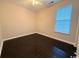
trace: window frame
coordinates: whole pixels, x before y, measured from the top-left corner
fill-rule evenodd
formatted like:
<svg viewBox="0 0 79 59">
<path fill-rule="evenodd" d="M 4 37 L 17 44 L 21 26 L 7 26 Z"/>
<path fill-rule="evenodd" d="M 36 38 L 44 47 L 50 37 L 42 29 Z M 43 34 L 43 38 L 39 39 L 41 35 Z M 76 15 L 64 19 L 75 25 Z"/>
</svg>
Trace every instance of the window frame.
<svg viewBox="0 0 79 59">
<path fill-rule="evenodd" d="M 54 32 L 57 33 L 70 35 L 71 31 L 71 27 L 72 21 L 73 9 L 73 5 L 71 4 L 67 4 L 63 6 L 61 6 L 58 8 L 56 8 L 54 18 Z M 64 32 L 61 32 L 55 31 L 56 19 L 56 15 L 57 9 L 63 8 L 69 5 L 70 5 L 71 5 L 72 11 L 71 9 L 71 14 L 70 18 L 71 16 L 70 20 L 70 24 L 69 27 L 70 25 L 69 32 L 68 33 Z"/>
</svg>

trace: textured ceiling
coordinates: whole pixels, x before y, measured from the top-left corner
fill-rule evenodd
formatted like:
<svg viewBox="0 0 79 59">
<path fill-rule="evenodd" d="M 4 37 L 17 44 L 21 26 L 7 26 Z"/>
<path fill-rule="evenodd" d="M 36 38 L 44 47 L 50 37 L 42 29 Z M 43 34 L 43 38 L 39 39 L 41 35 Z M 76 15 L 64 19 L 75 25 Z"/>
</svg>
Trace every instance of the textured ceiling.
<svg viewBox="0 0 79 59">
<path fill-rule="evenodd" d="M 33 0 L 5 0 L 3 1 L 8 1 L 14 3 L 15 3 L 21 6 L 34 11 L 38 10 L 42 8 L 48 7 L 58 2 L 63 1 L 61 0 L 35 0 L 39 2 L 37 5 L 33 5 Z M 53 2 L 53 3 L 50 2 L 54 1 Z"/>
</svg>

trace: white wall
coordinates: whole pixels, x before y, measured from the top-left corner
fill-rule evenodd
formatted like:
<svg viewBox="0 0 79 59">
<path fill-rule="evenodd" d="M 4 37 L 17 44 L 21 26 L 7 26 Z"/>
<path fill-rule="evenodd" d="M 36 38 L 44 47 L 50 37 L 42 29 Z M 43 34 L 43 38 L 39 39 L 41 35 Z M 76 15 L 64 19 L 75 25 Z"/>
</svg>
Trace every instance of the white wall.
<svg viewBox="0 0 79 59">
<path fill-rule="evenodd" d="M 1 25 L 1 13 L 0 16 L 0 53 L 1 55 L 2 43 L 2 36 Z M 1 4 L 0 6 L 0 14 L 1 12 Z"/>
<path fill-rule="evenodd" d="M 77 58 L 79 58 L 79 33 L 78 35 L 78 40 L 77 51 Z"/>
<path fill-rule="evenodd" d="M 76 34 L 76 26 L 77 22 L 78 18 L 77 20 L 78 16 L 78 14 L 77 10 L 78 12 L 77 7 L 78 9 L 77 4 L 77 0 L 73 1 L 75 0 L 63 0 L 63 1 L 54 5 L 49 8 L 46 8 L 42 10 L 38 11 L 38 26 L 39 30 L 38 28 L 39 33 L 41 33 L 48 36 L 54 38 L 52 37 L 60 39 L 62 41 L 63 41 L 76 45 L 76 38 L 75 40 Z M 73 11 L 71 23 L 71 27 L 70 34 L 67 35 L 67 34 L 58 33 L 54 32 L 54 22 L 55 24 L 54 20 L 55 12 L 56 9 L 65 5 L 69 3 L 69 2 L 72 3 L 73 7 Z"/>
<path fill-rule="evenodd" d="M 7 2 L 0 2 L 1 7 L 0 8 L 1 14 L 0 12 L 1 19 L 0 17 L 1 22 L 2 32 L 2 39 L 5 39 L 18 36 L 20 35 L 24 35 L 35 32 L 35 13 L 30 11 L 15 4 L 14 4 Z"/>
<path fill-rule="evenodd" d="M 1 39 L 1 15 L 0 16 L 0 41 Z M 0 6 L 1 8 L 1 4 Z M 1 9 L 0 12 L 1 13 Z"/>
<path fill-rule="evenodd" d="M 77 41 L 77 58 L 79 58 L 79 17 L 78 17 L 78 36 L 77 37 L 78 37 L 78 41 Z M 78 3 L 79 3 L 79 0 L 78 0 Z M 79 10 L 79 8 L 78 9 Z M 79 4 L 78 5 L 79 5 Z"/>
<path fill-rule="evenodd" d="M 2 40 L 1 29 L 1 24 L 0 26 L 0 49 L 2 49 Z M 0 52 L 1 54 L 1 50 Z"/>
<path fill-rule="evenodd" d="M 78 18 L 78 28 L 77 39 L 78 39 L 77 44 L 77 58 L 79 58 L 79 16 Z"/>
<path fill-rule="evenodd" d="M 7 2 L 0 1 L 0 26 L 1 24 L 0 29 L 0 53 L 1 55 L 2 44 L 3 42 L 1 41 L 3 41 L 10 38 L 18 37 L 22 35 L 26 35 L 30 34 L 35 33 L 36 29 L 35 30 L 36 25 L 35 27 L 36 23 L 35 22 L 36 17 L 35 19 L 36 16 L 34 12 L 30 11 L 29 10 L 18 5 Z"/>
</svg>

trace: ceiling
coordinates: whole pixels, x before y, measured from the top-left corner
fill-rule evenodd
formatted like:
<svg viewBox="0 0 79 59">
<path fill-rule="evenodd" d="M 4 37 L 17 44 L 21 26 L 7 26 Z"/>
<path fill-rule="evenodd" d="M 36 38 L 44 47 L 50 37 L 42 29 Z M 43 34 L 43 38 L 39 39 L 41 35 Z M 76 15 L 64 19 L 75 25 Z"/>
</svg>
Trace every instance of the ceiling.
<svg viewBox="0 0 79 59">
<path fill-rule="evenodd" d="M 30 10 L 34 11 L 38 10 L 42 8 L 48 7 L 58 2 L 62 1 L 62 0 L 5 0 L 3 1 L 8 1 L 14 3 L 15 3 Z M 34 1 L 37 3 L 33 5 L 33 4 Z"/>
</svg>

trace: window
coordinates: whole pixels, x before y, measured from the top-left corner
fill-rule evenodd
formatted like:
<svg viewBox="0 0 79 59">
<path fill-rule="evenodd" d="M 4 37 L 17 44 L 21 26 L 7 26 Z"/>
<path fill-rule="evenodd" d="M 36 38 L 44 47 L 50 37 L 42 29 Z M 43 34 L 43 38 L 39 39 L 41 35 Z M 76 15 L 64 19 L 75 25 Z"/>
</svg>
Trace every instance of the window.
<svg viewBox="0 0 79 59">
<path fill-rule="evenodd" d="M 66 33 L 68 34 L 70 31 L 70 27 L 71 19 L 72 9 L 72 5 L 70 4 L 68 5 L 67 5 L 63 7 L 59 8 L 56 10 L 55 21 L 55 32 Z"/>
</svg>

